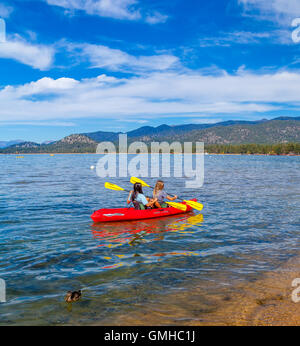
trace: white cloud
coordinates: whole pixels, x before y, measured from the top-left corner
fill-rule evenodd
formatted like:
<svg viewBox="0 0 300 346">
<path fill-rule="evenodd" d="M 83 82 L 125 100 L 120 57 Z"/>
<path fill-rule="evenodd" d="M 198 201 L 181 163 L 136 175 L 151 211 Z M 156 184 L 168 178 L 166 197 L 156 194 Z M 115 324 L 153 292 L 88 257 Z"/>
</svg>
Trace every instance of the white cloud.
<svg viewBox="0 0 300 346">
<path fill-rule="evenodd" d="M 300 16 L 300 0 L 238 0 L 239 4 L 243 5 L 245 12 L 254 16 L 258 16 L 263 19 L 270 20 L 270 21 L 279 23 L 281 25 L 286 25 L 290 26 L 291 20 L 295 18 Z"/>
<path fill-rule="evenodd" d="M 85 12 L 90 15 L 96 15 L 98 16 L 124 20 L 139 20 L 143 19 L 147 22 L 151 24 L 155 24 L 164 22 L 167 20 L 167 16 L 161 14 L 157 11 L 153 13 L 146 16 L 142 14 L 141 10 L 138 6 L 138 0 L 45 0 L 49 5 L 53 5 L 57 6 L 62 7 L 68 10 L 81 10 Z"/>
<path fill-rule="evenodd" d="M 194 118 L 189 119 L 187 123 L 202 124 L 213 124 L 224 121 L 222 118 L 206 118 L 207 116 L 207 114 L 196 114 L 197 118 L 199 117 L 199 119 L 193 119 Z"/>
<path fill-rule="evenodd" d="M 268 44 L 268 43 L 272 44 L 289 45 L 293 43 L 291 36 L 291 31 L 283 29 L 276 29 L 278 30 L 273 30 L 262 32 L 237 31 L 233 32 L 221 32 L 218 36 L 208 37 L 203 37 L 199 39 L 199 43 L 200 47 L 210 47 L 217 46 L 226 47 L 230 47 L 233 45 L 247 45 Z"/>
<path fill-rule="evenodd" d="M 164 23 L 168 20 L 168 16 L 166 15 L 164 15 L 156 11 L 152 14 L 148 14 L 150 15 L 146 16 L 145 21 L 149 24 L 153 24 Z"/>
<path fill-rule="evenodd" d="M 116 78 L 103 75 L 96 78 L 78 80 L 67 78 L 54 79 L 46 78 L 20 86 L 7 86 L 0 91 L 0 122 L 6 122 L 67 121 L 78 118 L 93 118 L 117 120 L 124 119 L 128 120 L 133 119 L 152 120 L 167 117 L 198 117 L 200 113 L 206 118 L 226 114 L 238 114 L 240 118 L 244 115 L 256 116 L 260 113 L 277 110 L 288 110 L 299 105 L 300 101 L 299 87 L 300 83 L 300 73 L 281 72 L 257 75 L 243 70 L 239 74 L 231 75 L 225 73 L 213 76 L 203 75 L 199 73 L 188 73 L 160 72 L 145 76 L 126 78 Z"/>
<path fill-rule="evenodd" d="M 266 39 L 270 39 L 270 33 L 264 32 L 257 32 L 239 31 L 234 32 L 222 32 L 217 36 L 200 38 L 200 47 L 221 46 L 225 47 L 230 46 L 233 44 L 257 44 Z"/>
<path fill-rule="evenodd" d="M 13 8 L 10 6 L 6 6 L 8 5 L 2 4 L 0 2 L 0 17 L 4 18 L 8 18 L 13 11 Z"/>
<path fill-rule="evenodd" d="M 28 65 L 34 68 L 42 70 L 46 70 L 50 68 L 53 62 L 55 52 L 54 48 L 44 45 L 32 44 L 26 41 L 17 35 L 13 36 L 15 37 L 7 38 L 6 42 L 1 43 L 0 48 L 0 58 L 12 59 L 17 61 L 23 64 Z"/>
<path fill-rule="evenodd" d="M 118 19 L 122 19 L 135 20 L 140 18 L 140 12 L 135 8 L 136 0 L 46 0 L 49 5 L 53 5 L 61 7 L 72 10 L 82 10 L 91 15 L 97 15 L 105 17 L 109 17 Z"/>
<path fill-rule="evenodd" d="M 80 83 L 76 80 L 69 78 L 60 78 L 55 80 L 51 78 L 45 77 L 35 82 L 31 82 L 27 84 L 17 87 L 6 86 L 2 91 L 4 95 L 9 96 L 9 95 L 20 98 L 25 96 L 36 95 L 49 94 L 53 93 L 57 94 L 63 91 L 70 90 Z"/>
<path fill-rule="evenodd" d="M 144 124 L 149 123 L 149 120 L 141 119 L 126 119 L 122 118 L 124 119 L 117 119 L 117 121 L 125 123 L 133 123 Z"/>
<path fill-rule="evenodd" d="M 147 56 L 134 56 L 118 49 L 113 49 L 103 45 L 81 44 L 76 44 L 70 43 L 66 45 L 67 49 L 74 54 L 78 59 L 78 56 L 88 60 L 93 68 L 102 68 L 113 71 L 133 72 L 135 73 L 151 71 L 163 71 L 179 65 L 179 59 L 175 56 L 166 54 Z"/>
<path fill-rule="evenodd" d="M 76 123 L 72 122 L 68 122 L 52 121 L 48 122 L 40 121 L 29 122 L 31 121 L 26 122 L 22 121 L 18 122 L 12 122 L 8 121 L 6 122 L 1 122 L 1 125 L 5 126 L 6 125 L 17 125 L 36 126 L 45 126 L 50 127 L 48 126 L 59 127 L 75 127 L 76 125 Z"/>
<path fill-rule="evenodd" d="M 293 41 L 291 36 L 292 32 L 291 27 L 292 20 L 296 17 L 300 17 L 300 0 L 237 0 L 243 9 L 243 15 L 259 20 L 267 20 L 276 24 L 276 27 L 272 26 L 266 27 L 268 31 L 244 31 L 220 32 L 217 36 L 205 37 L 199 38 L 199 43 L 200 47 L 211 47 L 215 46 L 228 47 L 239 44 L 251 45 L 256 44 L 269 44 L 292 45 Z"/>
</svg>

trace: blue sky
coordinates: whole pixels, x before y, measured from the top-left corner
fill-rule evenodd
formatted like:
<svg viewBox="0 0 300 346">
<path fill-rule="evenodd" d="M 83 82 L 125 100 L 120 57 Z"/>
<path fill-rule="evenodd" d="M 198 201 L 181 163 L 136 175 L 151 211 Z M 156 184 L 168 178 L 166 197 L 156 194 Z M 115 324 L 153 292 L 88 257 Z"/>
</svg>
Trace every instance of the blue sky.
<svg viewBox="0 0 300 346">
<path fill-rule="evenodd" d="M 243 119 L 252 120 L 282 116 L 299 116 L 300 92 L 300 63 L 298 35 L 300 24 L 300 2 L 296 0 L 212 0 L 208 1 L 174 0 L 0 0 L 0 17 L 6 22 L 6 41 L 0 43 L 0 140 L 22 139 L 40 142 L 59 139 L 72 133 L 95 131 L 127 131 L 145 125 L 157 126 L 161 124 L 208 123 L 231 119 Z"/>
</svg>

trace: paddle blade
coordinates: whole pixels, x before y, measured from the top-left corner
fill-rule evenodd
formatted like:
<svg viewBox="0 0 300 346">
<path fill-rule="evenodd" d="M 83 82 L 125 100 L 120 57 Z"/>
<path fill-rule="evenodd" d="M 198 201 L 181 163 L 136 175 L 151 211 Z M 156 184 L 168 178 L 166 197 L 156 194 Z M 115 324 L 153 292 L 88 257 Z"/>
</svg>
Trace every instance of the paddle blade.
<svg viewBox="0 0 300 346">
<path fill-rule="evenodd" d="M 142 180 L 140 179 L 135 177 L 131 177 L 130 181 L 132 184 L 139 183 L 143 186 L 150 187 L 149 185 Z"/>
<path fill-rule="evenodd" d="M 179 209 L 183 211 L 186 211 L 187 208 L 186 205 L 180 203 L 172 202 L 166 202 L 167 204 L 174 208 Z"/>
<path fill-rule="evenodd" d="M 106 182 L 105 185 L 104 183 L 105 188 L 112 190 L 119 191 L 123 191 L 125 190 L 121 187 L 117 185 Z"/>
<path fill-rule="evenodd" d="M 193 201 L 185 201 L 187 200 L 183 201 L 189 206 L 193 208 L 194 209 L 201 211 L 203 208 L 203 204 Z"/>
</svg>

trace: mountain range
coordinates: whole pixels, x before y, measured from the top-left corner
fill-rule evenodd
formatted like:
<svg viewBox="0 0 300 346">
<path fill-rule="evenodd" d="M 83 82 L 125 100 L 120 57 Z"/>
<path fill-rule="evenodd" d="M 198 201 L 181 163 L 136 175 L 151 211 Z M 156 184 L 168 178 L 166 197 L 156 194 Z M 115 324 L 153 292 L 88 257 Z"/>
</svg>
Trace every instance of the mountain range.
<svg viewBox="0 0 300 346">
<path fill-rule="evenodd" d="M 9 147 L 14 145 L 17 144 L 24 142 L 24 140 L 13 140 L 11 141 L 0 141 L 0 149 L 3 148 Z"/>
<path fill-rule="evenodd" d="M 128 142 L 141 141 L 148 143 L 155 141 L 164 141 L 171 142 L 176 141 L 183 142 L 187 141 L 194 142 L 198 141 L 203 142 L 207 145 L 212 144 L 229 144 L 233 145 L 254 143 L 258 144 L 295 143 L 300 142 L 300 117 L 279 117 L 271 120 L 247 121 L 237 121 L 233 120 L 211 124 L 192 124 L 171 126 L 167 125 L 161 125 L 157 127 L 144 126 L 132 131 L 127 132 Z M 114 132 L 98 131 L 90 133 L 73 134 L 55 142 L 44 143 L 40 144 L 32 142 L 11 141 L 12 145 L 4 141 L 0 153 L 19 153 L 34 152 L 38 153 L 59 152 L 63 153 L 68 152 L 95 152 L 97 143 L 105 141 L 118 142 L 118 135 L 122 132 Z"/>
</svg>

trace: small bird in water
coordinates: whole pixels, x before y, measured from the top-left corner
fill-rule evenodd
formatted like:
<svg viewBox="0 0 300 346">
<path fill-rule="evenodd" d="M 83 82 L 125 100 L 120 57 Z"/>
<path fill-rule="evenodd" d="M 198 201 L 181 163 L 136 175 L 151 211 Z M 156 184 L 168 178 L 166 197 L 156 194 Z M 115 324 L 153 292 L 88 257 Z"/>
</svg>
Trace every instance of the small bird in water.
<svg viewBox="0 0 300 346">
<path fill-rule="evenodd" d="M 65 296 L 65 301 L 69 303 L 78 301 L 81 297 L 82 295 L 81 290 L 77 290 L 79 291 L 68 291 L 66 297 Z"/>
</svg>

